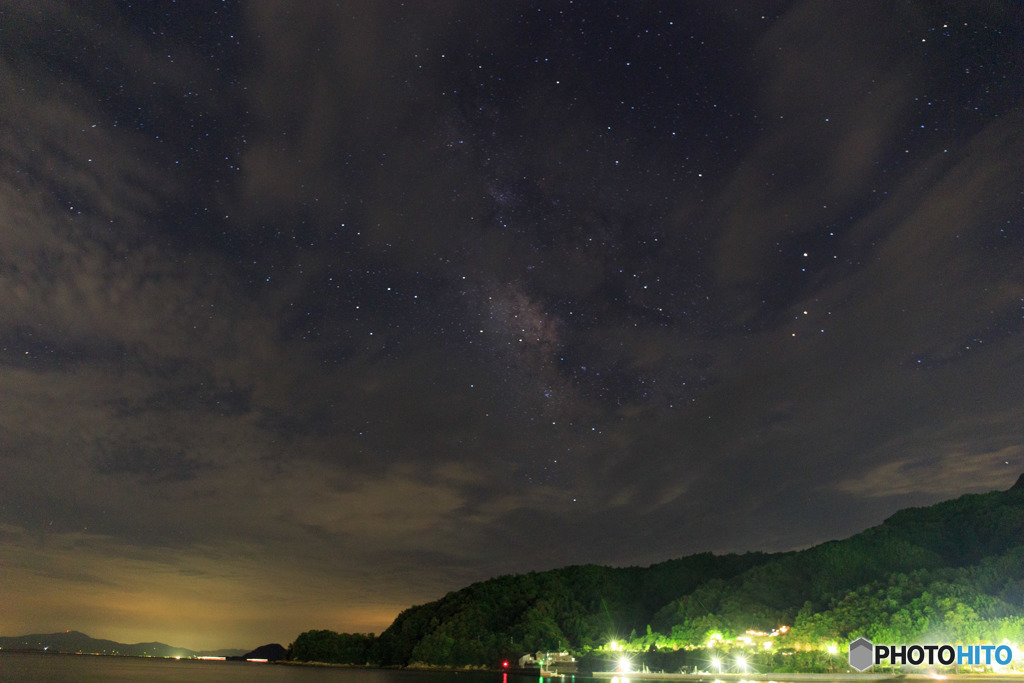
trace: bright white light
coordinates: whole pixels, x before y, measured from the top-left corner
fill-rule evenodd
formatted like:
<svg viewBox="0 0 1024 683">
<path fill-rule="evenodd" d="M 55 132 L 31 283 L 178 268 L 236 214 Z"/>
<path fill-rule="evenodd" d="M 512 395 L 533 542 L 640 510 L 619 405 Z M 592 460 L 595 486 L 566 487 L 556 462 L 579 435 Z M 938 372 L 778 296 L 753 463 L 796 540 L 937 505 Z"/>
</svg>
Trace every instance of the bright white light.
<svg viewBox="0 0 1024 683">
<path fill-rule="evenodd" d="M 628 658 L 624 657 L 619 659 L 618 666 L 618 671 L 624 673 L 630 673 L 631 669 L 631 664 Z"/>
<path fill-rule="evenodd" d="M 741 668 L 743 673 L 747 673 L 746 665 L 747 666 L 746 658 L 742 657 L 738 657 L 736 661 L 737 665 Z"/>
<path fill-rule="evenodd" d="M 838 648 L 835 644 L 831 644 L 827 646 L 827 650 L 829 654 L 837 654 L 838 652 Z"/>
<path fill-rule="evenodd" d="M 718 673 L 721 673 L 721 661 L 717 658 L 713 658 L 712 661 L 712 666 L 716 669 Z"/>
</svg>

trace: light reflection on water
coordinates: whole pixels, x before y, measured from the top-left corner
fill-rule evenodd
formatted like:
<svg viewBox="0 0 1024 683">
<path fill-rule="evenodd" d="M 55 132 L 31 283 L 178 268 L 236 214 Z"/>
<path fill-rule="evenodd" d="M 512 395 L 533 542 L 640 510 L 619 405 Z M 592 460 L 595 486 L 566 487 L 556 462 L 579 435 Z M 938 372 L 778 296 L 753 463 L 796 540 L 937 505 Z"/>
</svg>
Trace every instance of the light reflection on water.
<svg viewBox="0 0 1024 683">
<path fill-rule="evenodd" d="M 9 683 L 34 682 L 38 681 L 88 683 L 98 682 L 121 683 L 144 681 L 159 683 L 186 681 L 198 683 L 268 683 L 277 681 L 301 683 L 667 683 L 653 676 L 648 678 L 640 674 L 607 678 L 594 678 L 586 676 L 543 677 L 497 672 L 473 671 L 430 671 L 275 665 L 256 663 L 81 655 L 0 653 L 0 682 Z M 762 678 L 754 676 L 748 679 L 731 679 L 727 683 L 774 683 L 768 675 Z M 701 683 L 723 683 L 710 676 Z M 833 680 L 844 680 L 841 675 Z"/>
<path fill-rule="evenodd" d="M 84 655 L 0 652 L 0 683 L 14 683 L 46 681 L 50 683 L 136 683 L 140 681 L 163 683 L 186 681 L 197 683 L 269 683 L 273 682 L 298 683 L 573 683 L 573 677 L 561 678 L 526 676 L 501 672 L 469 671 L 437 671 L 351 668 L 319 666 L 297 666 L 242 662 Z M 583 677 L 575 677 L 577 683 L 609 683 Z"/>
<path fill-rule="evenodd" d="M 780 680 L 773 678 L 771 674 L 758 675 L 754 674 L 747 678 L 729 678 L 728 681 L 718 678 L 714 674 L 702 675 L 690 675 L 686 678 L 673 678 L 661 675 L 647 676 L 643 674 L 635 674 L 628 676 L 617 676 L 609 678 L 589 679 L 588 683 L 592 681 L 602 681 L 606 683 L 668 683 L 672 681 L 679 683 L 686 681 L 690 683 L 833 683 L 855 680 L 861 683 L 882 683 L 886 681 L 902 680 L 901 676 L 867 674 L 797 674 L 779 675 Z M 566 683 L 572 683 L 567 677 Z"/>
<path fill-rule="evenodd" d="M 904 677 L 885 674 L 798 674 L 781 674 L 777 680 L 772 674 L 754 674 L 747 678 L 736 677 L 725 680 L 718 678 L 713 674 L 703 675 L 690 675 L 686 678 L 674 678 L 662 675 L 647 676 L 639 674 L 591 679 L 587 683 L 593 681 L 603 681 L 603 683 L 667 683 L 671 681 L 693 683 L 832 683 L 855 681 L 862 683 L 881 683 L 904 680 Z M 572 683 L 567 678 L 566 683 Z"/>
</svg>

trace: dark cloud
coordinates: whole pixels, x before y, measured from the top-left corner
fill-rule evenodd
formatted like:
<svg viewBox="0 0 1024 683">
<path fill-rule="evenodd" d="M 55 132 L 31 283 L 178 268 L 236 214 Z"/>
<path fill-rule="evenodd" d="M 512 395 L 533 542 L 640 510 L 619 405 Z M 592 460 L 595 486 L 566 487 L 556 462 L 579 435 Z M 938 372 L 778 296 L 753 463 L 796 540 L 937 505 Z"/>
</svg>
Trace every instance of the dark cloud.
<svg viewBox="0 0 1024 683">
<path fill-rule="evenodd" d="M 194 479 L 201 467 L 200 463 L 188 456 L 181 450 L 173 450 L 165 448 L 153 448 L 141 443 L 134 443 L 110 445 L 98 444 L 96 448 L 99 458 L 96 466 L 99 473 L 108 475 L 125 474 L 141 477 L 148 481 L 156 483 L 172 481 L 186 481 Z"/>
<path fill-rule="evenodd" d="M 122 413 L 126 416 L 136 416 L 142 413 L 153 411 L 161 412 L 172 411 L 191 412 L 195 411 L 214 412 L 222 416 L 247 414 L 251 411 L 252 388 L 239 388 L 229 385 L 221 387 L 215 386 L 215 381 L 211 378 L 209 382 L 200 382 L 165 389 L 145 397 L 134 405 L 122 407 Z"/>
</svg>

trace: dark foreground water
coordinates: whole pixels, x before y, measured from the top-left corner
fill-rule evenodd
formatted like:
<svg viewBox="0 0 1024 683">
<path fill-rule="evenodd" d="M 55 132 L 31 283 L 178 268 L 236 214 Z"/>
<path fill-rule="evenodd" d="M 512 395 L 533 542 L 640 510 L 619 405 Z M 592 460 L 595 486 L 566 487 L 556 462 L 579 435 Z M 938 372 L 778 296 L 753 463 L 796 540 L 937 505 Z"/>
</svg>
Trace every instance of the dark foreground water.
<svg viewBox="0 0 1024 683">
<path fill-rule="evenodd" d="M 198 683 L 262 683 L 278 681 L 300 683 L 669 683 L 663 680 L 644 679 L 643 674 L 633 674 L 626 678 L 600 679 L 581 676 L 561 678 L 545 678 L 497 673 L 358 669 L 330 667 L 296 666 L 241 662 L 185 660 L 82 655 L 0 653 L 0 683 L 44 682 L 51 683 L 73 682 L 78 683 L 110 682 L 154 683 L 183 681 Z M 770 683 L 770 676 L 759 677 L 753 673 L 750 679 L 740 683 Z M 836 683 L 849 683 L 850 678 L 839 675 L 832 680 Z M 788 680 L 805 681 L 796 675 Z M 857 683 L 867 683 L 863 677 Z M 995 683 L 988 678 L 985 683 Z M 815 683 L 822 683 L 819 676 Z"/>
<path fill-rule="evenodd" d="M 358 669 L 277 665 L 245 662 L 207 661 L 80 655 L 2 653 L 0 657 L 0 683 L 43 682 L 51 683 L 72 682 L 77 683 L 110 682 L 155 683 L 185 681 L 199 683 L 260 683 L 276 681 L 302 683 L 542 683 L 552 683 L 552 679 L 477 672 L 438 672 Z M 577 677 L 577 683 L 596 683 L 594 679 Z"/>
</svg>

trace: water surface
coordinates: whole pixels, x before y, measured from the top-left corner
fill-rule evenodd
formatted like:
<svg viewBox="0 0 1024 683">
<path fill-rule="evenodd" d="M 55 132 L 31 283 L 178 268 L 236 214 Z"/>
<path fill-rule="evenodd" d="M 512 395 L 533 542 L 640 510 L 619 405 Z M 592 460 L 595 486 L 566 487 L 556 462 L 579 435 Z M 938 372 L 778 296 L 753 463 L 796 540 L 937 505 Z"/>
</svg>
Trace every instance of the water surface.
<svg viewBox="0 0 1024 683">
<path fill-rule="evenodd" d="M 302 683 L 541 683 L 536 677 L 525 677 L 485 672 L 451 672 L 388 670 L 279 665 L 260 663 L 82 655 L 2 653 L 0 657 L 0 683 L 39 682 L 110 683 L 150 681 L 156 683 L 184 681 L 199 683 L 262 683 L 275 681 Z M 551 683 L 551 679 L 545 679 L 543 683 Z"/>
<path fill-rule="evenodd" d="M 15 683 L 45 681 L 52 683 L 72 682 L 77 683 L 168 682 L 187 681 L 197 683 L 266 683 L 270 682 L 301 683 L 646 683 L 643 674 L 636 674 L 616 679 L 569 676 L 562 678 L 544 678 L 489 672 L 471 672 L 391 670 L 279 665 L 260 663 L 82 655 L 7 653 L 0 653 L 0 683 Z M 753 675 L 742 683 L 768 683 L 771 677 Z M 650 683 L 667 683 L 661 680 Z"/>
</svg>

